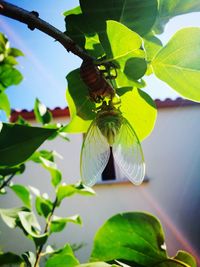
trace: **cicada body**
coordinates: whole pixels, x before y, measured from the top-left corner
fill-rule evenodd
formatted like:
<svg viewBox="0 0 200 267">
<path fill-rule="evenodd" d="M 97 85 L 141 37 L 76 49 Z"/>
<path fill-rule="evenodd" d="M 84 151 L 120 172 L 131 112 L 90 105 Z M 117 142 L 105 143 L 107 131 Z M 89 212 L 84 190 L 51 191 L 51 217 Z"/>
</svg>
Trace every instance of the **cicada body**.
<svg viewBox="0 0 200 267">
<path fill-rule="evenodd" d="M 110 154 L 110 147 L 112 147 L 113 156 L 116 163 L 131 182 L 137 185 L 141 184 L 144 178 L 145 172 L 145 167 L 144 158 L 140 142 L 135 132 L 130 124 L 122 115 L 121 111 L 113 106 L 110 100 L 109 104 L 103 103 L 101 109 L 97 113 L 96 117 L 91 124 L 85 137 L 82 147 L 80 163 L 81 175 L 83 183 L 89 186 L 93 186 L 99 179 L 108 162 Z"/>
<path fill-rule="evenodd" d="M 84 60 L 80 68 L 80 76 L 83 81 L 87 86 L 89 91 L 90 98 L 95 102 L 99 102 L 106 97 L 112 98 L 115 94 L 115 90 L 114 89 L 111 85 L 106 79 L 103 74 L 94 63 L 90 60 Z"/>
</svg>

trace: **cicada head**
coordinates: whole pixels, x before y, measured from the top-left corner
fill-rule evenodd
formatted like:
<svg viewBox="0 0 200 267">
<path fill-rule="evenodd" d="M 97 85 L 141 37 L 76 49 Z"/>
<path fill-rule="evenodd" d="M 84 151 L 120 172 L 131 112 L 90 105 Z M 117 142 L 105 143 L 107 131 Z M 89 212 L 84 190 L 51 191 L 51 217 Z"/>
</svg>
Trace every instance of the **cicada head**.
<svg viewBox="0 0 200 267">
<path fill-rule="evenodd" d="M 119 109 L 117 109 L 112 105 L 108 104 L 108 105 L 104 103 L 103 107 L 102 108 L 97 114 L 96 123 L 102 134 L 107 140 L 110 146 L 112 146 L 115 141 L 115 139 L 120 130 L 123 121 L 123 117 Z"/>
</svg>

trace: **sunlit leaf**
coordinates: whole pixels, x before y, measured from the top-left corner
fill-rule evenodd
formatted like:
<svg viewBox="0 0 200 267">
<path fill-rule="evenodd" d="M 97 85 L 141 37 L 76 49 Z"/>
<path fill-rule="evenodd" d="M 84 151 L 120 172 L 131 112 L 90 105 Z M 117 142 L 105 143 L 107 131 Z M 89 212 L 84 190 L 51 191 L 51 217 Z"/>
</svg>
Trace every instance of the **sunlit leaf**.
<svg viewBox="0 0 200 267">
<path fill-rule="evenodd" d="M 15 185 L 11 185 L 10 188 L 14 193 L 15 191 L 15 193 L 22 201 L 27 208 L 31 208 L 31 197 L 29 189 L 25 186 L 18 184 L 13 184 Z"/>
<path fill-rule="evenodd" d="M 79 184 L 67 185 L 60 185 L 57 189 L 57 194 L 56 192 L 57 198 L 57 206 L 59 206 L 61 202 L 64 198 L 69 197 L 75 194 L 77 194 L 89 196 L 94 195 L 95 193 L 92 188 L 86 186 L 80 183 Z"/>
<path fill-rule="evenodd" d="M 51 112 L 50 114 L 50 110 L 49 112 L 47 108 L 43 103 L 42 104 L 38 98 L 36 98 L 34 108 L 34 113 L 37 121 L 43 124 L 47 124 L 51 121 L 52 117 Z"/>
<path fill-rule="evenodd" d="M 62 218 L 55 216 L 52 218 L 50 226 L 50 231 L 53 232 L 59 232 L 63 230 L 66 226 L 68 222 L 74 223 L 77 224 L 82 224 L 82 223 L 81 219 L 79 215 L 74 215 L 74 216 L 63 218 Z"/>
<path fill-rule="evenodd" d="M 22 125 L 8 124 L 4 123 L 2 129 L 0 133 L 0 166 L 10 166 L 17 165 L 23 162 L 29 158 L 32 154 L 47 138 L 53 134 L 57 130 L 51 129 L 45 129 L 37 127 L 31 127 Z"/>
<path fill-rule="evenodd" d="M 163 32 L 166 24 L 171 18 L 175 16 L 192 12 L 196 12 L 200 11 L 200 1 L 198 0 L 189 0 L 191 1 L 185 0 L 162 0 L 158 0 L 158 16 L 156 20 L 156 22 L 153 28 L 154 31 L 159 34 Z"/>
<path fill-rule="evenodd" d="M 7 96 L 4 92 L 0 92 L 0 110 L 6 111 L 5 112 L 8 118 L 10 116 L 11 110 L 9 100 Z"/>
<path fill-rule="evenodd" d="M 4 34 L 0 32 L 0 53 L 4 52 L 9 46 L 9 43 L 7 38 Z"/>
<path fill-rule="evenodd" d="M 43 167 L 49 171 L 51 175 L 52 180 L 51 178 L 52 185 L 56 187 L 60 182 L 62 179 L 62 175 L 60 171 L 58 170 L 57 165 L 53 162 L 42 157 L 40 157 L 41 162 Z"/>
<path fill-rule="evenodd" d="M 62 267 L 73 267 L 78 265 L 79 263 L 79 262 L 75 257 L 71 248 L 70 245 L 66 244 L 64 247 L 58 250 L 57 250 L 53 253 L 51 255 L 47 260 L 45 264 L 45 267 L 53 267 L 57 266 Z"/>
<path fill-rule="evenodd" d="M 108 220 L 98 231 L 95 237 L 94 241 L 94 245 L 91 257 L 91 261 L 110 261 L 119 259 L 122 263 L 124 260 L 127 264 L 132 263 L 131 266 L 139 264 L 139 266 L 152 266 L 161 261 L 167 258 L 166 251 L 162 249 L 164 242 L 164 236 L 163 231 L 159 222 L 156 218 L 146 213 L 135 212 L 133 213 L 124 213 L 118 214 Z"/>
<path fill-rule="evenodd" d="M 16 48 L 9 48 L 8 50 L 8 54 L 11 56 L 16 57 L 20 56 L 24 56 L 23 52 L 20 50 Z"/>
<path fill-rule="evenodd" d="M 28 267 L 34 267 L 36 259 L 35 254 L 33 252 L 29 251 L 24 253 L 23 252 L 22 256 L 27 266 Z"/>
<path fill-rule="evenodd" d="M 200 28 L 191 27 L 183 29 L 177 32 L 166 45 L 159 52 L 155 57 L 152 62 L 153 71 L 157 77 L 165 82 L 184 97 L 196 101 L 200 101 L 200 60 L 199 62 L 200 54 Z"/>
<path fill-rule="evenodd" d="M 187 266 L 193 267 L 197 267 L 197 264 L 195 258 L 190 254 L 184 251 L 178 251 L 177 255 L 173 258 L 175 259 L 187 264 L 189 265 Z"/>
<path fill-rule="evenodd" d="M 131 90 L 132 89 L 126 88 L 122 88 L 118 90 L 119 95 L 121 95 L 121 104 L 120 111 L 121 109 L 123 115 L 129 122 L 133 128 L 137 135 L 141 142 L 144 138 L 145 138 L 150 134 L 154 127 L 157 115 L 157 112 L 155 104 L 151 97 L 147 94 L 141 90 L 135 88 Z"/>
<path fill-rule="evenodd" d="M 11 66 L 12 65 L 5 64 L 1 64 L 0 67 L 0 84 L 1 88 L 7 89 L 6 88 L 12 85 L 16 85 L 20 83 L 21 82 L 23 77 L 21 73 L 16 69 Z"/>
<path fill-rule="evenodd" d="M 23 208 L 18 208 L 4 209 L 0 209 L 0 215 L 2 219 L 7 225 L 7 226 L 11 228 L 15 228 L 17 226 L 18 214 L 20 212 L 26 210 L 26 208 L 25 208 L 21 207 Z"/>
<path fill-rule="evenodd" d="M 66 16 L 74 14 L 80 14 L 82 12 L 80 6 L 78 6 L 70 10 L 68 10 L 64 12 L 63 13 L 64 16 Z"/>
</svg>

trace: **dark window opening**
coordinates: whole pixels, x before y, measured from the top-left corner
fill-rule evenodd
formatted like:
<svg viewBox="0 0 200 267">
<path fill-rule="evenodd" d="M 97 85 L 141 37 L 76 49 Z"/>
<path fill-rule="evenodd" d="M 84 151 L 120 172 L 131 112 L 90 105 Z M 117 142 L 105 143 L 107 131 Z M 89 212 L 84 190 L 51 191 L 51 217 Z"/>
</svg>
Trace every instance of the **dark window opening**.
<svg viewBox="0 0 200 267">
<path fill-rule="evenodd" d="M 112 148 L 110 148 L 110 155 L 109 160 L 102 174 L 102 179 L 103 181 L 116 180 L 116 176 L 115 172 L 114 161 L 112 150 Z"/>
</svg>

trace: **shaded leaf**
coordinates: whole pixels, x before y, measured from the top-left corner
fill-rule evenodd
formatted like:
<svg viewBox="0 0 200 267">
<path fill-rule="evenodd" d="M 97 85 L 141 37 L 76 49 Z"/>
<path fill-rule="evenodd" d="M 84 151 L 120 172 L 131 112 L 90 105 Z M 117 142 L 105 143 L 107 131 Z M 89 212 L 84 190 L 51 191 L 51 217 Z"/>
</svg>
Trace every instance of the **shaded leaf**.
<svg viewBox="0 0 200 267">
<path fill-rule="evenodd" d="M 122 262 L 124 260 L 127 264 L 133 262 L 137 265 L 138 264 L 144 266 L 152 266 L 157 263 L 167 258 L 166 251 L 162 249 L 164 242 L 164 234 L 160 224 L 158 220 L 154 217 L 148 214 L 144 213 L 136 212 L 131 213 L 124 213 L 118 214 L 110 218 L 98 231 L 95 237 L 94 241 L 94 245 L 91 257 L 91 261 L 107 261 L 118 260 Z"/>
<path fill-rule="evenodd" d="M 31 208 L 31 197 L 29 189 L 25 186 L 18 184 L 13 184 L 15 185 L 11 185 L 10 188 L 22 201 L 27 208 Z"/>
<path fill-rule="evenodd" d="M 173 258 L 175 259 L 185 263 L 189 265 L 187 266 L 193 267 L 197 267 L 197 264 L 195 258 L 190 254 L 184 251 L 178 251 L 176 256 Z"/>
<path fill-rule="evenodd" d="M 11 112 L 10 104 L 9 100 L 7 96 L 4 92 L 0 92 L 0 110 L 6 111 L 5 112 L 7 117 L 9 117 Z"/>
<path fill-rule="evenodd" d="M 200 101 L 200 85 L 199 81 L 200 77 L 200 60 L 199 62 L 200 54 L 200 28 L 191 27 L 183 29 L 177 32 L 166 45 L 159 52 L 155 57 L 152 62 L 153 71 L 157 77 L 165 82 L 184 97 L 196 101 Z"/>
<path fill-rule="evenodd" d="M 80 0 L 80 5 L 83 13 L 87 16 L 91 17 L 93 24 L 92 26 L 99 30 L 100 32 L 105 29 L 104 26 L 105 21 L 110 20 L 114 20 L 120 22 L 128 27 L 132 30 L 142 35 L 150 31 L 151 28 L 155 21 L 157 13 L 157 1 L 155 0 L 151 1 L 147 0 L 120 0 L 110 1 L 104 0 L 100 1 L 86 0 Z"/>
<path fill-rule="evenodd" d="M 73 185 L 60 185 L 57 189 L 56 195 L 57 197 L 57 206 L 59 206 L 61 202 L 64 198 L 69 197 L 75 194 L 77 194 L 89 196 L 94 195 L 95 193 L 92 188 L 86 186 L 81 183 Z"/>
<path fill-rule="evenodd" d="M 41 101 L 37 98 L 36 97 L 34 108 L 34 113 L 37 121 L 43 124 L 47 124 L 51 121 L 52 117 L 52 115 L 50 111 L 48 111 L 48 110 L 44 104 L 40 102 Z"/>
<path fill-rule="evenodd" d="M 161 40 L 155 36 L 151 35 L 148 35 L 143 38 L 144 44 L 144 48 L 146 52 L 146 57 L 147 61 L 151 61 L 158 52 L 162 47 L 163 46 Z"/>
<path fill-rule="evenodd" d="M 62 249 L 57 250 L 48 258 L 46 262 L 45 267 L 53 267 L 57 266 L 62 267 L 73 267 L 78 265 L 79 263 L 79 262 L 75 257 L 71 248 L 70 245 L 66 244 Z"/>
<path fill-rule="evenodd" d="M 53 203 L 48 199 L 45 199 L 45 198 L 41 196 L 37 196 L 35 201 L 35 205 L 37 213 L 41 216 L 44 216 L 46 219 L 51 212 L 53 207 Z"/>
<path fill-rule="evenodd" d="M 74 215 L 74 216 L 63 218 L 62 218 L 55 216 L 52 218 L 50 226 L 50 231 L 53 232 L 59 232 L 63 230 L 66 226 L 67 223 L 69 222 L 77 224 L 82 224 L 82 223 L 81 219 L 79 215 Z"/>
<path fill-rule="evenodd" d="M 0 167 L 0 175 L 5 176 L 7 176 L 13 174 L 19 174 L 23 173 L 25 169 L 25 165 L 23 164 L 19 165 L 10 167 Z"/>
<path fill-rule="evenodd" d="M 175 16 L 192 12 L 196 12 L 200 11 L 200 4 L 199 0 L 189 0 L 191 1 L 185 0 L 175 0 L 177 1 L 171 0 L 167 0 L 169 1 L 163 0 L 158 0 L 158 5 L 159 9 L 158 10 L 158 14 L 153 30 L 158 34 L 162 33 L 166 24 L 171 18 Z"/>
<path fill-rule="evenodd" d="M 45 129 L 37 127 L 31 127 L 22 125 L 8 124 L 4 123 L 2 129 L 0 133 L 0 166 L 10 166 L 17 165 L 24 161 L 28 159 L 32 154 L 48 137 L 52 135 L 56 131 L 53 129 Z"/>
<path fill-rule="evenodd" d="M 0 266 L 13 264 L 19 264 L 23 261 L 21 257 L 18 255 L 14 254 L 10 252 L 8 252 L 4 253 L 0 252 Z"/>
<path fill-rule="evenodd" d="M 77 267 L 119 267 L 122 265 L 110 264 L 103 262 L 92 262 L 94 263 L 90 262 L 92 263 L 88 263 L 77 265 Z"/>
</svg>

